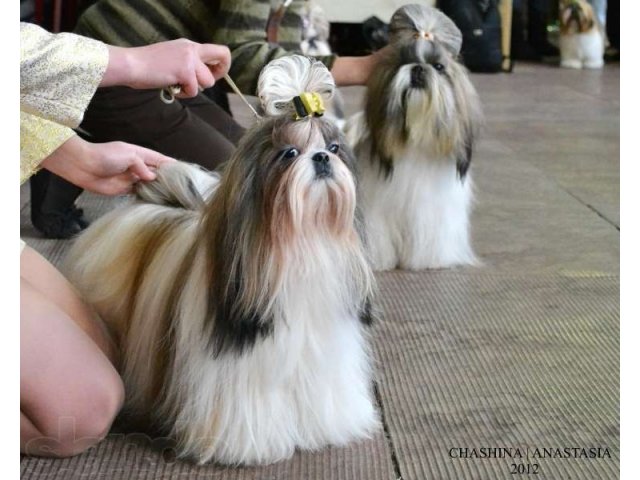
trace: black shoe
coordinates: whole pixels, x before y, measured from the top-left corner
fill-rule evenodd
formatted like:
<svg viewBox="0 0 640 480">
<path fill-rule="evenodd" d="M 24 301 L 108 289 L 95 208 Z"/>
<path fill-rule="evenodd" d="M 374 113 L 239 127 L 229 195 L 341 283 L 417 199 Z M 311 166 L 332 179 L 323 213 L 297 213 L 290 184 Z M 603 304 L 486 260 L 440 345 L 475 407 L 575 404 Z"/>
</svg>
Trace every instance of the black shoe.
<svg viewBox="0 0 640 480">
<path fill-rule="evenodd" d="M 83 217 L 83 211 L 75 207 L 75 201 L 83 190 L 52 173 L 42 169 L 37 175 L 31 177 L 31 220 L 33 225 L 45 238 L 58 239 L 70 238 L 88 226 L 89 222 Z"/>
<path fill-rule="evenodd" d="M 605 62 L 619 62 L 620 60 L 620 54 L 619 50 L 613 47 L 607 47 L 604 54 L 604 58 Z"/>
<path fill-rule="evenodd" d="M 32 219 L 33 226 L 46 238 L 51 239 L 68 239 L 79 233 L 90 224 L 83 216 L 83 211 L 74 206 L 63 213 L 51 212 L 53 213 L 41 213 Z"/>
</svg>

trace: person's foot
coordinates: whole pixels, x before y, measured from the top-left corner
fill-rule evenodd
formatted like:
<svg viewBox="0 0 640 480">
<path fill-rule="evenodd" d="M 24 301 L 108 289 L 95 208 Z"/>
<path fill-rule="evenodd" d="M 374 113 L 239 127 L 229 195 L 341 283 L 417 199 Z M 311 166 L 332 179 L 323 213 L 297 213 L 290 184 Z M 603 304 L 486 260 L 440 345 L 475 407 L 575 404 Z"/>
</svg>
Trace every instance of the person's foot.
<svg viewBox="0 0 640 480">
<path fill-rule="evenodd" d="M 79 233 L 84 229 L 88 227 L 89 223 L 83 215 L 83 210 L 74 206 L 61 213 L 56 212 L 48 213 L 41 213 L 32 218 L 33 225 L 45 238 L 52 239 L 68 239 Z"/>
<path fill-rule="evenodd" d="M 610 46 L 606 48 L 604 55 L 604 61 L 607 62 L 619 62 L 620 60 L 620 54 L 619 50 L 613 47 Z"/>
</svg>

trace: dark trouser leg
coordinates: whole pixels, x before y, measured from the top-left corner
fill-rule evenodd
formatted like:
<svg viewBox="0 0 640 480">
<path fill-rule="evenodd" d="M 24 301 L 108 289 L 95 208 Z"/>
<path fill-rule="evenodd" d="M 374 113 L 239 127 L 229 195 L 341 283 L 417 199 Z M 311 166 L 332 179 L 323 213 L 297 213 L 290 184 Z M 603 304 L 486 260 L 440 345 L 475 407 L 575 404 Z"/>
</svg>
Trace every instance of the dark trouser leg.
<svg viewBox="0 0 640 480">
<path fill-rule="evenodd" d="M 547 24 L 550 18 L 552 9 L 550 0 L 529 0 L 529 10 L 528 23 L 529 43 L 541 56 L 555 56 L 559 54 L 557 48 L 550 44 L 547 37 Z"/>
<path fill-rule="evenodd" d="M 514 0 L 512 6 L 513 10 L 512 17 L 511 47 L 512 57 L 518 60 L 540 60 L 540 55 L 533 50 L 527 39 L 526 16 L 526 2 L 523 0 Z"/>
<path fill-rule="evenodd" d="M 98 143 L 113 141 L 122 141 L 150 148 L 177 159 L 201 165 L 213 171 L 229 158 L 235 149 L 235 144 L 245 131 L 229 115 L 212 101 L 201 94 L 193 99 L 176 101 L 169 106 L 161 101 L 158 90 L 141 91 L 122 87 L 98 89 L 87 111 L 79 133 L 87 141 Z M 77 211 L 73 211 L 73 204 L 83 190 L 50 173 L 48 182 L 43 178 L 40 187 L 32 190 L 32 195 L 42 196 L 42 203 L 32 202 L 32 217 L 40 218 L 40 224 L 33 223 L 45 236 L 52 238 L 66 238 L 80 230 L 71 225 L 72 233 L 56 232 L 54 228 L 42 229 L 42 220 L 53 217 L 78 218 Z M 61 223 L 56 220 L 54 227 Z"/>
<path fill-rule="evenodd" d="M 156 150 L 164 154 L 214 170 L 229 158 L 235 149 L 235 145 L 244 131 L 224 110 L 202 94 L 187 100 L 179 100 L 167 105 L 161 101 L 158 90 L 140 91 L 122 87 L 113 87 L 98 90 L 87 111 L 83 122 L 80 127 L 90 135 L 89 141 L 104 142 L 118 140 L 132 143 Z"/>
<path fill-rule="evenodd" d="M 222 87 L 219 86 L 219 82 L 211 88 L 205 89 L 202 93 L 225 111 L 229 115 L 231 115 L 231 111 L 228 96 Z"/>
<path fill-rule="evenodd" d="M 188 108 L 188 110 L 200 117 L 206 124 L 212 127 L 235 146 L 237 145 L 246 130 L 236 122 L 232 116 L 227 113 L 224 107 L 214 102 L 208 97 L 204 95 L 199 95 L 191 99 L 181 100 L 181 103 Z"/>
</svg>

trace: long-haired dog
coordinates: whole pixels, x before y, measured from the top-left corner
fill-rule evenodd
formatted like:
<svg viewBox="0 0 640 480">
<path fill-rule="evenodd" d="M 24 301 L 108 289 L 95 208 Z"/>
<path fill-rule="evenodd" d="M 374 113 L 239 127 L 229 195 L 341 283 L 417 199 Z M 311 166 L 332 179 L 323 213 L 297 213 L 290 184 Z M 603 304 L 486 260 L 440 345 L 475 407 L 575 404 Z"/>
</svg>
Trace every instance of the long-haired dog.
<svg viewBox="0 0 640 480">
<path fill-rule="evenodd" d="M 175 437 L 179 454 L 204 462 L 213 460 L 225 464 L 261 464 L 291 457 L 295 449 L 315 449 L 369 436 L 379 423 L 372 399 L 372 375 L 366 329 L 371 320 L 372 274 L 366 258 L 356 205 L 354 158 L 337 127 L 302 107 L 301 97 L 317 104 L 334 92 L 333 78 L 321 63 L 298 55 L 275 60 L 262 71 L 258 92 L 268 116 L 247 133 L 219 179 L 187 164 L 177 163 L 161 167 L 156 180 L 138 190 L 139 201 L 106 214 L 77 239 L 68 259 L 71 280 L 117 334 L 123 357 L 121 369 L 126 389 L 125 410 Z"/>
<path fill-rule="evenodd" d="M 560 7 L 560 30 L 559 45 L 561 57 L 561 67 L 578 69 L 585 68 L 599 69 L 603 67 L 604 63 L 603 55 L 605 46 L 603 29 L 596 19 L 593 9 L 586 0 L 563 0 Z"/>
<path fill-rule="evenodd" d="M 449 18 L 436 9 L 420 5 L 408 5 L 395 12 L 390 23 L 390 49 L 369 80 L 364 110 L 350 119 L 347 126 L 347 138 L 359 160 L 363 210 L 374 270 L 438 268 L 477 263 L 470 243 L 469 220 L 472 203 L 472 187 L 469 169 L 475 140 L 481 119 L 479 100 L 466 70 L 457 60 L 462 40 L 461 33 Z"/>
<path fill-rule="evenodd" d="M 304 2 L 302 20 L 302 36 L 301 51 L 306 55 L 312 56 L 331 55 L 332 51 L 329 44 L 330 32 L 330 23 L 322 7 L 314 1 L 310 0 Z"/>
</svg>

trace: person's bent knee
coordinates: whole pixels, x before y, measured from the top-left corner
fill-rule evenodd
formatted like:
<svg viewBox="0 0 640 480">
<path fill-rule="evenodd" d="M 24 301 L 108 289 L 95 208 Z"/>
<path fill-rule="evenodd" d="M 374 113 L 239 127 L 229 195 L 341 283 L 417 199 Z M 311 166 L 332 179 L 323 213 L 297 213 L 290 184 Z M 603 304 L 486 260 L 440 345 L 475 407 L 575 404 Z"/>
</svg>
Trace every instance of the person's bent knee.
<svg viewBox="0 0 640 480">
<path fill-rule="evenodd" d="M 122 381 L 114 372 L 113 378 L 103 378 L 89 389 L 83 390 L 84 396 L 73 401 L 79 406 L 72 412 L 60 405 L 53 405 L 40 421 L 35 421 L 43 437 L 31 439 L 27 444 L 23 453 L 60 457 L 66 457 L 76 455 L 97 444 L 108 434 L 112 424 L 122 405 L 124 396 Z"/>
<path fill-rule="evenodd" d="M 73 422 L 76 428 L 70 429 L 60 428 L 60 456 L 70 456 L 78 454 L 101 441 L 108 433 L 115 418 L 122 406 L 124 395 L 124 391 L 121 379 L 115 374 L 115 378 L 105 379 L 91 389 L 91 393 L 87 395 L 85 407 L 80 410 Z"/>
</svg>

